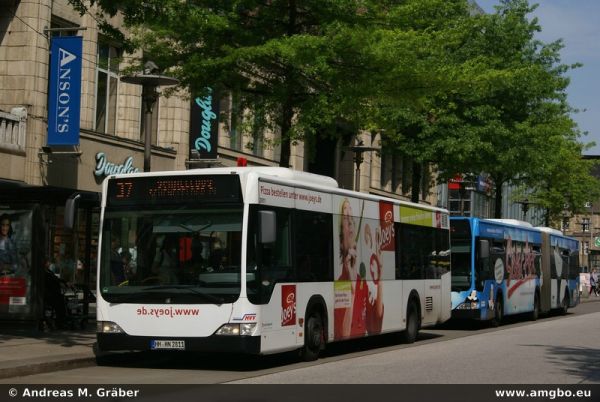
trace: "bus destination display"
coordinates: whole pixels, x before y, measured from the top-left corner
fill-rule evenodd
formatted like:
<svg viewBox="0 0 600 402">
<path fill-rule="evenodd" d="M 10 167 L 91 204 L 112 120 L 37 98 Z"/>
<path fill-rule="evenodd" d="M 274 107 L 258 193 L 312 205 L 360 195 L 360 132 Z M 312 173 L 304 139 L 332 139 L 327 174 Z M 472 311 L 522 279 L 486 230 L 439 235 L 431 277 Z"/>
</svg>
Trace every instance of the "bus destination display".
<svg viewBox="0 0 600 402">
<path fill-rule="evenodd" d="M 108 186 L 107 201 L 108 205 L 152 205 L 160 203 L 214 202 L 241 202 L 239 177 L 235 175 L 220 175 L 216 176 L 143 177 L 116 179 L 110 180 Z"/>
</svg>

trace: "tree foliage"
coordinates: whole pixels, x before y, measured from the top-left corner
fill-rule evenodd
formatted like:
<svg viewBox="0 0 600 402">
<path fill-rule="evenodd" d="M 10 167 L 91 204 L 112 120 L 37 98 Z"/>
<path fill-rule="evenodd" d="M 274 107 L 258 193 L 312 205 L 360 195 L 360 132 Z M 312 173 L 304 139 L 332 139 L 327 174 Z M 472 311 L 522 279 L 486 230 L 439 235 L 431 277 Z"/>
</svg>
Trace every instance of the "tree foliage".
<svg viewBox="0 0 600 402">
<path fill-rule="evenodd" d="M 564 73 L 578 65 L 568 66 L 560 63 L 561 41 L 546 44 L 535 39 L 535 34 L 541 29 L 536 19 L 528 17 L 533 9 L 526 0 L 505 0 L 494 14 L 475 15 L 466 21 L 455 32 L 455 41 L 448 43 L 448 63 L 454 66 L 462 86 L 439 92 L 423 101 L 416 107 L 396 109 L 386 117 L 384 124 L 391 125 L 387 139 L 394 149 L 419 160 L 435 163 L 441 172 L 440 179 L 445 180 L 459 173 L 488 173 L 495 184 L 495 217 L 501 217 L 502 185 L 525 183 L 537 189 L 544 188 L 574 196 L 576 182 L 594 183 L 587 169 L 570 169 L 570 179 L 562 175 L 549 181 L 548 155 L 558 155 L 573 158 L 570 163 L 581 166 L 580 156 L 575 150 L 581 150 L 580 133 L 570 115 L 574 111 L 567 102 L 566 91 L 569 81 Z M 551 193 L 541 191 L 536 194 L 542 205 L 558 205 L 553 200 L 540 200 Z"/>
<path fill-rule="evenodd" d="M 130 33 L 126 36 L 104 23 L 100 26 L 112 35 L 119 35 L 126 48 L 142 50 L 143 58 L 152 60 L 177 78 L 193 94 L 203 94 L 208 89 L 236 94 L 240 100 L 239 109 L 250 108 L 262 124 L 281 134 L 281 166 L 289 166 L 290 143 L 312 135 L 314 144 L 319 138 L 339 136 L 340 123 L 356 132 L 363 130 L 381 131 L 384 151 L 413 159 L 415 166 L 428 162 L 439 168 L 441 181 L 460 173 L 489 173 L 496 186 L 496 217 L 500 217 L 502 185 L 523 183 L 531 187 L 533 196 L 555 217 L 561 193 L 579 201 L 584 188 L 594 195 L 599 185 L 589 175 L 589 164 L 580 160 L 579 132 L 570 115 L 573 111 L 566 100 L 567 71 L 575 66 L 560 64 L 561 41 L 542 43 L 534 35 L 541 29 L 527 0 L 503 0 L 494 14 L 476 14 L 467 0 L 187 0 L 68 0 L 82 13 L 99 7 L 100 15 L 121 13 Z M 413 185 L 413 199 L 418 200 L 418 186 Z"/>
<path fill-rule="evenodd" d="M 209 87 L 216 91 L 226 91 L 239 94 L 242 107 L 251 105 L 267 114 L 263 120 L 282 132 L 281 165 L 288 166 L 290 142 L 341 122 L 357 129 L 370 127 L 370 115 L 379 99 L 384 98 L 394 105 L 412 103 L 423 95 L 448 84 L 448 65 L 443 62 L 444 46 L 447 39 L 443 34 L 459 14 L 465 15 L 466 2 L 462 0 L 443 1 L 439 0 L 241 0 L 215 1 L 197 0 L 182 2 L 178 0 L 92 0 L 92 4 L 111 15 L 120 11 L 133 36 L 127 43 L 129 48 L 141 49 L 144 55 L 175 76 L 193 93 L 201 93 Z M 88 11 L 84 0 L 70 0 L 80 11 Z M 334 129 L 317 135 L 336 135 Z"/>
</svg>

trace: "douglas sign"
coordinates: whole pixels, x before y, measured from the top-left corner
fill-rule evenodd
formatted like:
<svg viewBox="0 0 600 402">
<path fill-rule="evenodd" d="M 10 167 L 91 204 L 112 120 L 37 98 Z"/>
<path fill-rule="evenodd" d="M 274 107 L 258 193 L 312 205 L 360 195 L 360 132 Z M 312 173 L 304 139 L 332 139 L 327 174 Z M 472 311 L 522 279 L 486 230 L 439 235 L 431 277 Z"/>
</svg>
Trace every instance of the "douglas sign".
<svg viewBox="0 0 600 402">
<path fill-rule="evenodd" d="M 202 97 L 196 97 L 193 101 L 191 106 L 190 127 L 190 144 L 193 144 L 193 148 L 190 148 L 189 160 L 213 160 L 217 158 L 218 135 L 218 98 L 213 96 L 212 90 L 209 90 L 209 95 Z"/>
</svg>

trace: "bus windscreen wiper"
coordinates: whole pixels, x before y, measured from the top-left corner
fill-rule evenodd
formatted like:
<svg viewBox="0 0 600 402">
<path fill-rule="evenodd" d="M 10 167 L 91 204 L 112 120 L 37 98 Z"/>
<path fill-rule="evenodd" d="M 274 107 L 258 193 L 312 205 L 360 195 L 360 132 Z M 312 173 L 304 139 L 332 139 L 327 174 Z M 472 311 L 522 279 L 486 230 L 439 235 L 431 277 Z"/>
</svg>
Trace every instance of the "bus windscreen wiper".
<svg viewBox="0 0 600 402">
<path fill-rule="evenodd" d="M 210 294 L 205 293 L 186 285 L 156 285 L 158 286 L 145 287 L 142 291 L 167 290 L 173 289 L 182 290 L 186 290 L 192 293 L 203 297 L 207 300 L 212 302 L 220 306 L 224 301 L 224 299 Z"/>
</svg>

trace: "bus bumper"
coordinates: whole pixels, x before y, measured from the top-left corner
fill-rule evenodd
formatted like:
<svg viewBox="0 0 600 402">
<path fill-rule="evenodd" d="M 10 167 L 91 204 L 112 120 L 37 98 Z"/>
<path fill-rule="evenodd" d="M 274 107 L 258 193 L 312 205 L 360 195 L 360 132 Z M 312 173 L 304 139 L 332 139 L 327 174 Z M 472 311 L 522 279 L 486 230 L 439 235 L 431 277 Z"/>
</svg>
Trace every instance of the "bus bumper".
<svg viewBox="0 0 600 402">
<path fill-rule="evenodd" d="M 219 336 L 215 335 L 200 338 L 196 337 L 176 337 L 178 336 L 164 337 L 132 336 L 127 334 L 97 333 L 97 345 L 99 350 L 104 352 L 113 351 L 145 351 L 152 350 L 153 341 L 162 340 L 170 340 L 185 341 L 185 351 L 214 352 L 240 353 L 249 354 L 260 354 L 260 336 Z"/>
<path fill-rule="evenodd" d="M 492 319 L 494 314 L 493 310 L 483 309 L 454 309 L 451 313 L 451 318 L 455 319 L 476 320 L 481 320 L 483 321 Z"/>
</svg>

